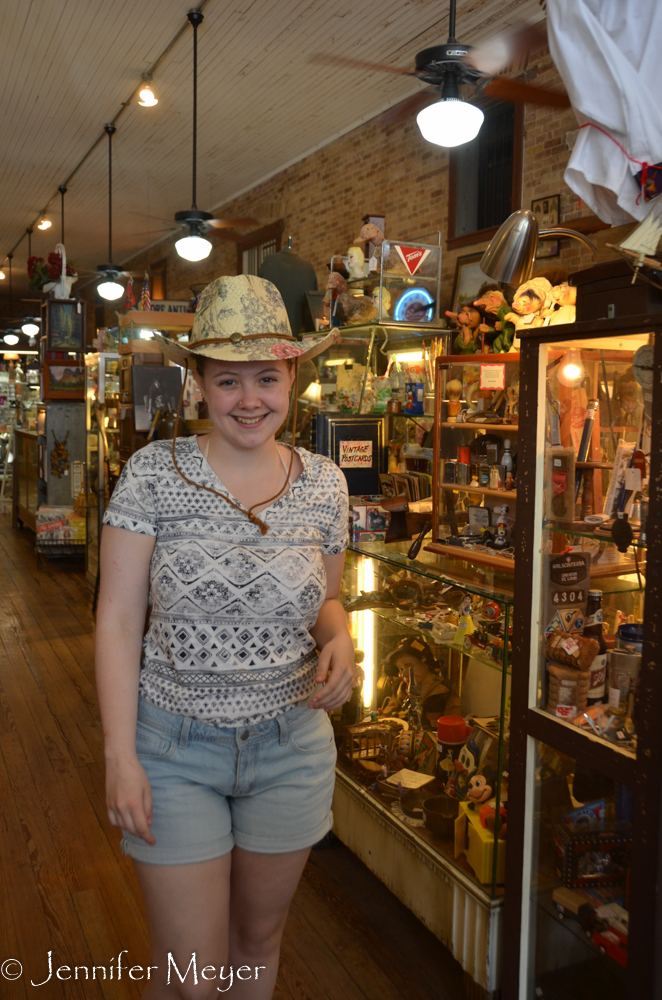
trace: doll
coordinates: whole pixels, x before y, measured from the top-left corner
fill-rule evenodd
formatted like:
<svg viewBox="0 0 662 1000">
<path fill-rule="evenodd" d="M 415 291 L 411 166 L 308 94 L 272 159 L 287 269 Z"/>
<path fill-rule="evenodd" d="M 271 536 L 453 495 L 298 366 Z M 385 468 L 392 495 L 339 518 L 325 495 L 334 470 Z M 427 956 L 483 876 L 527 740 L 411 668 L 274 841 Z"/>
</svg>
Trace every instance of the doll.
<svg viewBox="0 0 662 1000">
<path fill-rule="evenodd" d="M 454 351 L 459 354 L 467 354 L 480 353 L 481 348 L 478 344 L 478 338 L 481 337 L 484 345 L 485 334 L 494 331 L 484 323 L 482 311 L 470 305 L 466 305 L 457 313 L 446 311 L 446 316 L 459 326 L 459 332 L 454 341 Z"/>
<path fill-rule="evenodd" d="M 494 328 L 498 334 L 492 343 L 491 348 L 494 353 L 504 353 L 509 351 L 515 334 L 514 324 L 505 318 L 510 311 L 510 307 L 501 290 L 495 285 L 488 285 L 482 287 L 479 293 L 479 298 L 474 302 L 474 306 L 495 317 Z"/>
<path fill-rule="evenodd" d="M 552 295 L 552 287 L 549 281 L 543 277 L 537 277 L 523 283 L 517 290 L 513 299 L 512 311 L 505 315 L 505 319 L 513 323 L 515 327 L 516 333 L 509 352 L 520 351 L 520 341 L 517 335 L 520 331 L 548 325 L 549 318 L 545 316 L 545 311 L 550 309 L 553 300 Z"/>
<path fill-rule="evenodd" d="M 557 325 L 567 323 L 574 323 L 576 319 L 576 310 L 577 288 L 565 282 L 552 288 L 553 306 L 549 313 L 550 317 L 549 321 L 549 325 Z"/>
</svg>

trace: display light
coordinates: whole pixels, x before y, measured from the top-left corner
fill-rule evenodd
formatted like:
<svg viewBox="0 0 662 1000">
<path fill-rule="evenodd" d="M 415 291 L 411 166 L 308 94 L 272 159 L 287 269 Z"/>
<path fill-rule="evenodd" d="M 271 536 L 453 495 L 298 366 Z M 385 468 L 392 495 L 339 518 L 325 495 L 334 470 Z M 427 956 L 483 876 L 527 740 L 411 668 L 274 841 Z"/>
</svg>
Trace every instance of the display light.
<svg viewBox="0 0 662 1000">
<path fill-rule="evenodd" d="M 581 354 L 579 350 L 568 350 L 565 355 L 559 369 L 558 376 L 559 382 L 565 386 L 571 388 L 578 388 L 586 374 L 581 358 Z"/>
<path fill-rule="evenodd" d="M 476 137 L 484 120 L 484 113 L 477 106 L 464 102 L 459 93 L 456 77 L 451 73 L 447 73 L 442 89 L 440 101 L 425 108 L 417 114 L 417 124 L 424 138 L 431 143 L 446 147 L 454 147 L 469 142 Z"/>
<path fill-rule="evenodd" d="M 0 280 L 4 280 L 5 278 L 5 274 L 3 270 L 0 270 Z"/>
<path fill-rule="evenodd" d="M 4 334 L 4 342 L 11 346 L 16 345 L 19 341 L 19 336 L 15 334 L 11 333 Z"/>
<path fill-rule="evenodd" d="M 409 351 L 407 352 L 393 352 L 393 356 L 394 360 L 400 363 L 404 362 L 407 363 L 413 363 L 423 361 L 423 351 Z"/>
<path fill-rule="evenodd" d="M 48 218 L 44 216 L 40 220 L 37 226 L 37 228 L 43 231 L 48 229 L 51 227 L 52 223 Z"/>
</svg>

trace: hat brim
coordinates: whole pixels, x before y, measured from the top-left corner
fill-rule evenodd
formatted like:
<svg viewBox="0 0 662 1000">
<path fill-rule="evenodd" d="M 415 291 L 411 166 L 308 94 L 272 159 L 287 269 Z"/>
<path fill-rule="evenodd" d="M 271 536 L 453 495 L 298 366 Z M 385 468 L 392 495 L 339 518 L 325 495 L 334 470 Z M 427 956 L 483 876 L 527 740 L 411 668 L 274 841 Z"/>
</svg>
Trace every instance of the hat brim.
<svg viewBox="0 0 662 1000">
<path fill-rule="evenodd" d="M 305 338 L 301 341 L 289 341 L 277 337 L 245 338 L 237 343 L 207 343 L 203 340 L 195 343 L 189 347 L 169 339 L 159 334 L 155 334 L 154 339 L 168 359 L 177 364 L 185 366 L 199 356 L 218 360 L 239 362 L 244 361 L 291 360 L 305 361 L 317 356 L 329 348 L 340 337 L 340 330 L 334 329 L 323 338 Z"/>
</svg>

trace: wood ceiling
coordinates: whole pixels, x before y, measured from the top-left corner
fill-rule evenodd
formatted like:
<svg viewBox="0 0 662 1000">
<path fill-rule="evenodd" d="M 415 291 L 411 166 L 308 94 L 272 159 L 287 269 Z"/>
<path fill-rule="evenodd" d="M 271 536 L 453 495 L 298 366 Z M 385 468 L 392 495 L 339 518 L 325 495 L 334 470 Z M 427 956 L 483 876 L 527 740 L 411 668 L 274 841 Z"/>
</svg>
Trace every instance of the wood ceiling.
<svg viewBox="0 0 662 1000">
<path fill-rule="evenodd" d="M 187 0 L 25 0 L 5 5 L 0 45 L 0 177 L 0 263 L 13 247 L 14 317 L 33 310 L 19 299 L 30 295 L 26 279 L 27 231 L 47 204 L 53 228 L 32 234 L 32 252 L 45 257 L 60 239 L 60 197 L 57 190 L 99 138 L 103 137 L 68 182 L 65 200 L 65 243 L 80 272 L 107 261 L 107 141 L 102 127 L 120 113 L 114 138 L 113 261 L 122 264 L 173 225 L 174 212 L 191 206 L 192 29 L 186 24 Z M 315 53 L 328 52 L 411 68 L 415 52 L 447 38 L 448 0 L 243 0 L 205 0 L 199 39 L 198 207 L 210 210 L 413 93 L 422 86 L 416 80 L 359 70 L 340 69 L 314 62 Z M 508 24 L 541 16 L 539 0 L 458 0 L 457 35 L 462 41 L 476 42 Z M 160 103 L 154 108 L 140 108 L 134 95 L 141 77 L 187 25 L 155 70 L 152 86 Z M 8 280 L 0 284 L 0 323 L 9 326 Z"/>
</svg>

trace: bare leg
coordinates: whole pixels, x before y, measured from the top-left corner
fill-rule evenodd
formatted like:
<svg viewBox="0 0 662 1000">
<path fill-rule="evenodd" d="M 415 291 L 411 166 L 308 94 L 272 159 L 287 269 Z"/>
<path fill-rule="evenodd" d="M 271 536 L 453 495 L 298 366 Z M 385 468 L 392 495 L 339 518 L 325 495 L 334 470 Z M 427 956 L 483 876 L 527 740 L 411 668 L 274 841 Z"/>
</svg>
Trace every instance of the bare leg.
<svg viewBox="0 0 662 1000">
<path fill-rule="evenodd" d="M 142 995 L 143 1000 L 204 1000 L 219 996 L 218 989 L 229 985 L 229 980 L 219 981 L 219 970 L 223 965 L 228 972 L 230 887 L 231 853 L 222 857 L 201 863 L 174 865 L 152 865 L 134 861 L 134 865 L 142 890 L 147 911 L 151 942 L 151 965 L 159 968 L 152 969 L 149 983 Z M 167 984 L 170 952 L 182 977 L 189 970 L 183 985 L 170 962 L 170 985 Z M 194 984 L 193 967 L 188 968 L 195 953 L 198 984 Z M 203 978 L 200 973 L 210 965 L 216 970 L 214 976 L 209 970 Z"/>
<path fill-rule="evenodd" d="M 232 996 L 242 1000 L 271 1000 L 277 975 L 281 940 L 290 904 L 311 849 L 282 854 L 261 854 L 234 847 L 232 855 L 230 918 L 230 961 L 235 975 Z M 248 966 L 252 974 L 249 980 L 247 971 L 243 973 L 245 981 L 241 982 L 237 972 L 243 966 Z M 255 967 L 260 967 L 257 979 L 255 975 Z"/>
</svg>

